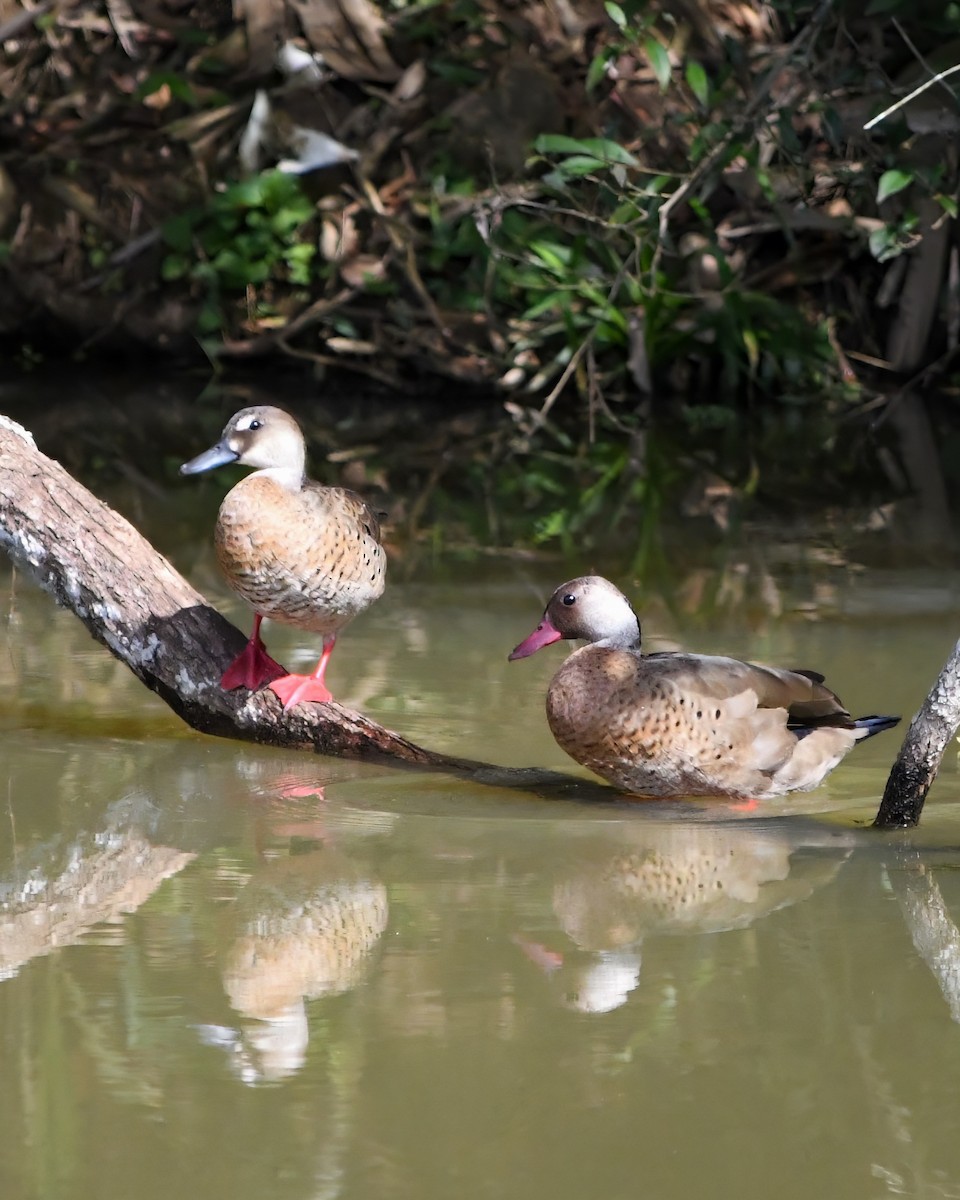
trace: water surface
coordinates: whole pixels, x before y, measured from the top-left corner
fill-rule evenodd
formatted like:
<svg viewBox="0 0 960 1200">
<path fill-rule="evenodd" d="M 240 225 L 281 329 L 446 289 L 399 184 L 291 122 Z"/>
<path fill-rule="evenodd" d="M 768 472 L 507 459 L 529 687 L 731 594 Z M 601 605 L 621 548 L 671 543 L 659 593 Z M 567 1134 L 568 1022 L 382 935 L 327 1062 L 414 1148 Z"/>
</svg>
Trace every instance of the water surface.
<svg viewBox="0 0 960 1200">
<path fill-rule="evenodd" d="M 6 1200 L 98 1200 L 182 1196 L 246 1198 L 615 1198 L 960 1196 L 960 798 L 952 749 L 916 834 L 878 836 L 863 827 L 875 811 L 900 732 L 860 745 L 819 790 L 758 816 L 717 804 L 631 805 L 540 798 L 416 771 L 361 765 L 205 738 L 187 730 L 79 627 L 22 579 L 0 569 L 0 729 L 0 1195 Z M 511 665 L 505 654 L 533 626 L 561 568 L 503 563 L 461 579 L 401 581 L 340 640 L 329 675 L 337 696 L 430 747 L 506 764 L 546 766 L 587 778 L 552 742 L 541 710 L 546 683 L 563 656 L 558 646 Z M 853 712 L 914 712 L 960 627 L 960 579 L 946 574 L 833 571 L 791 577 L 765 606 L 730 605 L 717 617 L 678 596 L 641 596 L 650 646 L 673 644 L 823 670 Z M 193 580 L 245 625 L 248 616 L 222 592 L 205 539 L 174 554 Z M 292 666 L 311 663 L 317 649 L 308 637 L 272 628 L 267 644 Z"/>
</svg>

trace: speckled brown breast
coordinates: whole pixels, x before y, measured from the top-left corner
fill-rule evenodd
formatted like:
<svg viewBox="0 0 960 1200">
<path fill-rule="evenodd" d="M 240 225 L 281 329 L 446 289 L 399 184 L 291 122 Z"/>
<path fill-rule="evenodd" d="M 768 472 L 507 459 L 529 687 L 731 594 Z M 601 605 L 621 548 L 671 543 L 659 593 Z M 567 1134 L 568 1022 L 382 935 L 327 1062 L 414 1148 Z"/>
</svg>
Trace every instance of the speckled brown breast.
<svg viewBox="0 0 960 1200">
<path fill-rule="evenodd" d="M 856 742 L 850 728 L 819 728 L 800 740 L 787 727 L 787 710 L 848 716 L 829 690 L 798 674 L 717 657 L 675 654 L 643 655 L 633 650 L 588 646 L 573 653 L 555 675 L 547 695 L 547 718 L 556 741 L 570 756 L 616 786 L 635 794 L 653 796 L 712 795 L 763 797 L 815 786 Z"/>
<path fill-rule="evenodd" d="M 385 584 L 386 559 L 376 516 L 359 495 L 344 489 L 328 488 L 308 481 L 300 492 L 290 492 L 268 477 L 255 474 L 235 485 L 220 508 L 215 537 L 218 561 L 230 585 L 263 616 L 326 636 L 334 634 L 382 594 Z"/>
</svg>

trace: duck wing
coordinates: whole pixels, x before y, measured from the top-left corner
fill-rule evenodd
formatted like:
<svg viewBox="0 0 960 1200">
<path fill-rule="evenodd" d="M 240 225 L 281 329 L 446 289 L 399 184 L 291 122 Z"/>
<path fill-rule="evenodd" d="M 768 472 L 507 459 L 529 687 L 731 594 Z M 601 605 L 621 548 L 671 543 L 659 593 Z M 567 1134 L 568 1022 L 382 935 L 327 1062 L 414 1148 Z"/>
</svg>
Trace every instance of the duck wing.
<svg viewBox="0 0 960 1200">
<path fill-rule="evenodd" d="M 828 726 L 852 728 L 854 721 L 835 693 L 824 685 L 824 675 L 813 671 L 777 668 L 727 657 L 665 652 L 643 656 L 650 667 L 670 677 L 677 687 L 717 699 L 730 699 L 750 690 L 757 696 L 757 709 L 786 709 L 788 729 Z"/>
</svg>

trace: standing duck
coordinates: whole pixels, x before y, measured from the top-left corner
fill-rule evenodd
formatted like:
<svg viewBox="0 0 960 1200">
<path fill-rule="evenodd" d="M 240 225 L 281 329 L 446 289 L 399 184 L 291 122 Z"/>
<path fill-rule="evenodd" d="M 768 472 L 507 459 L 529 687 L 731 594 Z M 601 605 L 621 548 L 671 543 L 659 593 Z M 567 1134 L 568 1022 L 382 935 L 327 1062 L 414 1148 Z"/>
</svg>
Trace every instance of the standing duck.
<svg viewBox="0 0 960 1200">
<path fill-rule="evenodd" d="M 179 468 L 187 476 L 234 463 L 257 468 L 228 493 L 219 510 L 215 533 L 217 559 L 230 586 L 255 609 L 253 631 L 246 647 L 224 672 L 220 683 L 225 689 L 271 687 L 287 709 L 298 703 L 333 699 L 325 683 L 325 671 L 339 631 L 384 592 L 386 561 L 377 516 L 358 494 L 342 488 L 324 486 L 305 477 L 305 442 L 297 422 L 286 412 L 270 405 L 243 408 L 229 420 L 218 443 Z M 264 616 L 322 636 L 324 650 L 312 675 L 291 675 L 268 655 L 259 633 Z"/>
<path fill-rule="evenodd" d="M 605 578 L 586 575 L 556 588 L 536 629 L 508 655 L 510 660 L 521 659 L 560 639 L 581 639 L 589 644 L 572 653 L 550 682 L 546 704 L 548 723 L 558 744 L 574 759 L 625 792 L 654 797 L 705 795 L 756 799 L 815 788 L 857 742 L 896 725 L 900 717 L 874 716 L 853 719 L 816 672 L 773 668 L 725 657 L 669 652 L 641 654 L 640 623 L 627 598 Z"/>
</svg>

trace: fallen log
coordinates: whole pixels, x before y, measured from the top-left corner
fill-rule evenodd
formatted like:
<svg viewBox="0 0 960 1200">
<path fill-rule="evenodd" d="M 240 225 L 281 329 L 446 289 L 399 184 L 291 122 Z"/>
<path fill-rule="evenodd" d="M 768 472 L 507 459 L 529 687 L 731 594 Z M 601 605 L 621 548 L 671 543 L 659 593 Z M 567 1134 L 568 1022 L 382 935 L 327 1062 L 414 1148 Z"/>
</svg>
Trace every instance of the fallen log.
<svg viewBox="0 0 960 1200">
<path fill-rule="evenodd" d="M 357 759 L 378 758 L 425 768 L 441 769 L 506 786 L 521 786 L 544 779 L 549 773 L 501 768 L 428 750 L 339 703 L 301 705 L 285 713 L 272 690 L 225 692 L 218 683 L 222 672 L 247 641 L 242 633 L 215 610 L 127 520 L 98 499 L 56 462 L 40 452 L 27 429 L 0 416 L 0 543 L 15 564 L 83 622 L 87 629 L 191 727 L 203 733 Z"/>
</svg>

